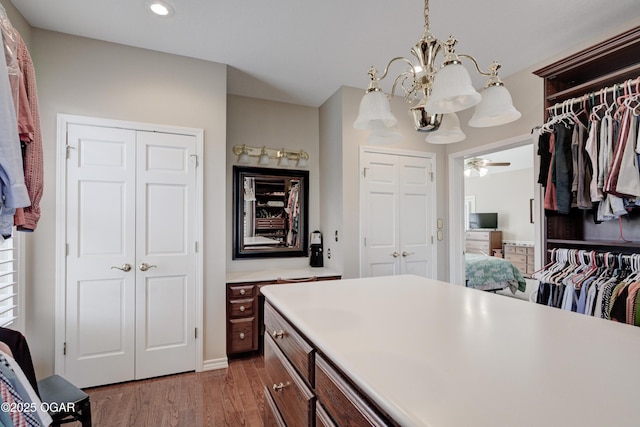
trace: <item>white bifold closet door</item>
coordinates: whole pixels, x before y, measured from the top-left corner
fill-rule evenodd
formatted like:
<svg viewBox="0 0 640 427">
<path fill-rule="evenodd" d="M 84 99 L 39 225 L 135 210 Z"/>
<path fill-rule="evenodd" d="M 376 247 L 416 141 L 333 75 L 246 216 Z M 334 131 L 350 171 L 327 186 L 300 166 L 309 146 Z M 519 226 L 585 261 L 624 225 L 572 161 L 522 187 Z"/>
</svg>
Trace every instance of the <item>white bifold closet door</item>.
<svg viewBox="0 0 640 427">
<path fill-rule="evenodd" d="M 362 235 L 361 258 L 361 277 L 367 277 L 404 274 L 412 274 L 434 278 L 435 274 L 434 264 L 435 260 L 434 228 L 435 196 L 433 177 L 433 159 L 428 157 L 371 152 L 364 151 L 361 155 L 362 174 L 361 179 L 361 229 Z"/>
<path fill-rule="evenodd" d="M 68 128 L 67 193 L 66 219 L 67 245 L 65 376 L 80 388 L 195 370 L 195 273 L 196 269 L 194 223 L 195 205 L 195 140 L 193 136 L 115 128 L 70 124 Z"/>
</svg>

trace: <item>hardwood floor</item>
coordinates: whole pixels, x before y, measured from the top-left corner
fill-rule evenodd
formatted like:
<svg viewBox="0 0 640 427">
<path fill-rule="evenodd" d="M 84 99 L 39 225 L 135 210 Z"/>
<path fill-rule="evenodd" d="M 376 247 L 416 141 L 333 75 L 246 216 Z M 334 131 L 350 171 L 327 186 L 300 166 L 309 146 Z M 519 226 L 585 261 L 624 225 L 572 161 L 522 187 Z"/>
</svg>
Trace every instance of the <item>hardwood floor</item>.
<svg viewBox="0 0 640 427">
<path fill-rule="evenodd" d="M 264 367 L 262 355 L 248 358 L 236 359 L 231 360 L 227 369 L 196 373 L 192 372 L 151 379 L 93 388 L 84 390 L 90 395 L 93 427 L 182 427 L 263 426 L 263 407 Z"/>
</svg>

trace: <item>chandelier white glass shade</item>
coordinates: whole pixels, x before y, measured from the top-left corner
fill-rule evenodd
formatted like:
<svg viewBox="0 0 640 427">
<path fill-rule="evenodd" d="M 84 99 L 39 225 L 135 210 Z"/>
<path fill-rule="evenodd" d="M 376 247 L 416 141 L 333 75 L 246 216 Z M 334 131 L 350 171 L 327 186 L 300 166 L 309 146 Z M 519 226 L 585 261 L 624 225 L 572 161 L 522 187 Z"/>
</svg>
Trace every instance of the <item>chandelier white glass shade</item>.
<svg viewBox="0 0 640 427">
<path fill-rule="evenodd" d="M 389 127 L 394 127 L 397 123 L 397 119 L 391 112 L 390 104 L 386 94 L 377 87 L 370 88 L 362 99 L 360 104 L 359 115 L 354 124 L 355 129 L 368 130 L 372 130 L 376 128 Z"/>
<path fill-rule="evenodd" d="M 455 113 L 447 113 L 442 115 L 442 119 L 439 127 L 434 131 L 427 133 L 425 140 L 430 143 L 437 144 L 442 144 L 458 142 L 464 140 L 466 136 L 460 128 L 459 119 Z"/>
<path fill-rule="evenodd" d="M 398 123 L 391 111 L 389 97 L 394 95 L 398 87 L 402 89 L 405 101 L 410 104 L 409 113 L 415 129 L 421 132 L 436 132 L 442 124 L 444 114 L 457 112 L 476 106 L 476 111 L 469 125 L 478 127 L 493 126 L 510 122 L 519 118 L 520 114 L 514 107 L 509 93 L 498 76 L 499 63 L 493 62 L 487 72 L 481 70 L 476 59 L 468 54 L 456 54 L 455 47 L 457 40 L 451 37 L 445 41 L 438 40 L 430 31 L 429 16 L 429 0 L 425 0 L 424 5 L 425 28 L 422 38 L 412 47 L 411 52 L 417 61 L 417 65 L 405 57 L 396 57 L 390 60 L 380 76 L 373 65 L 369 70 L 369 85 L 361 102 L 358 116 L 354 124 L 355 129 L 368 130 L 380 134 L 380 125 L 392 128 Z M 385 94 L 378 83 L 387 77 L 390 67 L 394 62 L 402 62 L 408 67 L 395 77 L 390 95 Z M 473 64 L 478 74 L 488 77 L 488 82 L 480 93 L 474 89 L 468 71 L 462 63 L 462 59 L 467 59 Z M 450 137 L 446 138 L 443 134 L 429 142 L 437 140 L 443 143 L 460 141 L 460 133 L 449 132 Z M 441 53 L 442 58 L 440 67 L 436 65 L 436 60 Z"/>
<path fill-rule="evenodd" d="M 277 159 L 278 166 L 290 166 L 292 162 L 296 161 L 296 166 L 301 167 L 305 167 L 308 165 L 309 155 L 306 151 L 302 150 L 295 151 L 284 148 L 280 149 L 275 149 L 264 147 L 250 147 L 245 144 L 243 145 L 233 147 L 233 153 L 238 156 L 237 161 L 240 164 L 251 164 L 251 158 L 258 158 L 257 164 L 262 165 L 270 165 L 272 159 Z"/>
<path fill-rule="evenodd" d="M 473 127 L 490 127 L 508 123 L 516 120 L 521 117 L 521 113 L 514 107 L 511 96 L 507 89 L 501 84 L 486 86 L 482 91 L 482 100 L 476 107 L 473 115 L 468 124 Z"/>
<path fill-rule="evenodd" d="M 383 126 L 379 126 L 379 127 L 372 129 L 367 139 L 367 143 L 374 145 L 385 145 L 394 144 L 402 140 L 402 136 L 396 126 L 390 127 Z"/>
<path fill-rule="evenodd" d="M 435 75 L 432 85 L 432 91 L 426 102 L 425 107 L 428 111 L 432 111 L 438 113 L 452 113 L 464 110 L 474 106 L 479 103 L 481 99 L 481 95 L 473 88 L 469 74 L 464 66 L 461 63 L 457 62 L 442 67 L 439 72 Z"/>
</svg>

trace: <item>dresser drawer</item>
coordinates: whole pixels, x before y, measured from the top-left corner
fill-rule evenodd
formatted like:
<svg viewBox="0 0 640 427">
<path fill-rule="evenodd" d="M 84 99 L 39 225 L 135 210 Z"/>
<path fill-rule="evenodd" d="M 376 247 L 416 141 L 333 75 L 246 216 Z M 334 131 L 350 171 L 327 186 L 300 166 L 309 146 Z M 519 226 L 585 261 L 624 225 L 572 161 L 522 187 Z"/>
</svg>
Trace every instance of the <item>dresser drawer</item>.
<svg viewBox="0 0 640 427">
<path fill-rule="evenodd" d="M 257 218 L 256 221 L 256 228 L 263 229 L 279 229 L 284 228 L 285 222 L 283 218 Z"/>
<path fill-rule="evenodd" d="M 289 426 L 312 426 L 315 420 L 315 397 L 296 372 L 270 336 L 265 336 L 264 352 L 265 380 L 269 392 L 285 422 Z"/>
<path fill-rule="evenodd" d="M 386 426 L 392 424 L 385 421 L 381 415 L 361 398 L 358 392 L 351 387 L 344 379 L 341 374 L 334 369 L 320 356 L 316 354 L 315 368 L 316 366 L 316 386 L 315 388 L 318 401 L 334 419 L 340 420 L 340 425 L 357 426 Z"/>
<path fill-rule="evenodd" d="M 507 244 L 504 245 L 504 250 L 505 254 L 516 254 L 517 252 L 517 247 L 513 245 Z"/>
<path fill-rule="evenodd" d="M 510 254 L 506 254 L 504 258 L 514 263 L 523 264 L 521 265 L 526 265 L 527 261 L 527 256 L 525 255 Z"/>
<path fill-rule="evenodd" d="M 316 403 L 316 427 L 337 427 L 335 423 L 331 419 L 330 417 L 324 409 L 319 403 Z"/>
<path fill-rule="evenodd" d="M 488 240 L 490 237 L 490 232 L 488 231 L 486 232 L 466 232 L 465 235 L 466 240 Z"/>
<path fill-rule="evenodd" d="M 271 336 L 276 344 L 286 356 L 294 367 L 309 385 L 313 387 L 314 383 L 314 373 L 313 364 L 314 350 L 274 308 L 270 304 L 265 304 L 264 315 L 265 335 Z"/>
<path fill-rule="evenodd" d="M 489 244 L 488 242 L 476 241 L 467 241 L 465 245 L 467 249 L 488 251 L 489 249 Z"/>
<path fill-rule="evenodd" d="M 265 386 L 264 391 L 265 406 L 264 409 L 264 427 L 286 427 L 286 425 L 280 414 L 274 401 L 268 389 Z"/>
<path fill-rule="evenodd" d="M 236 319 L 230 319 L 228 325 L 227 350 L 228 354 L 258 350 L 257 337 L 255 333 L 257 317 L 253 317 Z"/>
<path fill-rule="evenodd" d="M 239 317 L 250 317 L 254 315 L 254 306 L 255 298 L 249 299 L 234 299 L 229 301 L 229 316 L 234 318 Z"/>
<path fill-rule="evenodd" d="M 244 284 L 240 285 L 228 285 L 228 298 L 245 298 L 252 297 L 256 295 L 256 285 L 252 284 Z"/>
</svg>

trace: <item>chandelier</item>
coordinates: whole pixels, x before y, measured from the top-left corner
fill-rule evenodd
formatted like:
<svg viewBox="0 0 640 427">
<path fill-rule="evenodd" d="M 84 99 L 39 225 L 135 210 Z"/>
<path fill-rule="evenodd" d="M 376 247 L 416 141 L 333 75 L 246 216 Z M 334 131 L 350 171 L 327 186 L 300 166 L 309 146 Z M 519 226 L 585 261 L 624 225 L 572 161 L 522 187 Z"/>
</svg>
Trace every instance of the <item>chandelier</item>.
<svg viewBox="0 0 640 427">
<path fill-rule="evenodd" d="M 501 65 L 494 61 L 486 72 L 481 70 L 476 59 L 469 55 L 455 52 L 456 39 L 451 36 L 445 42 L 438 39 L 430 32 L 429 11 L 429 0 L 425 0 L 424 7 L 425 26 L 422 38 L 412 47 L 411 52 L 417 60 L 417 64 L 404 57 L 395 57 L 388 62 L 382 74 L 373 66 L 369 69 L 369 85 L 361 102 L 358 116 L 353 125 L 357 129 L 372 131 L 367 142 L 374 143 L 390 143 L 398 141 L 401 137 L 397 129 L 397 119 L 391 112 L 389 98 L 395 94 L 397 87 L 402 89 L 405 102 L 412 105 L 408 110 L 416 131 L 427 132 L 426 141 L 437 144 L 457 142 L 466 138 L 461 130 L 456 112 L 475 106 L 475 111 L 468 124 L 473 127 L 487 127 L 500 125 L 517 120 L 521 115 L 513 105 L 511 96 L 498 76 L 498 71 Z M 390 66 L 397 61 L 405 63 L 408 67 L 397 76 L 393 83 L 390 97 L 383 92 L 379 84 L 388 74 Z M 478 74 L 489 77 L 480 93 L 473 88 L 468 71 L 462 64 L 462 58 L 472 61 Z M 442 55 L 441 66 L 436 66 L 436 59 Z"/>
</svg>

